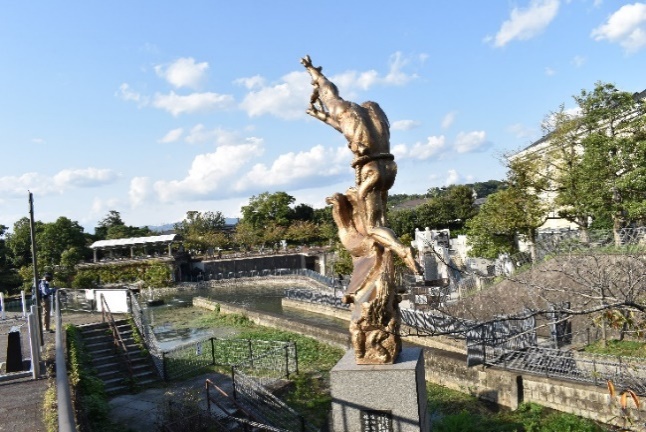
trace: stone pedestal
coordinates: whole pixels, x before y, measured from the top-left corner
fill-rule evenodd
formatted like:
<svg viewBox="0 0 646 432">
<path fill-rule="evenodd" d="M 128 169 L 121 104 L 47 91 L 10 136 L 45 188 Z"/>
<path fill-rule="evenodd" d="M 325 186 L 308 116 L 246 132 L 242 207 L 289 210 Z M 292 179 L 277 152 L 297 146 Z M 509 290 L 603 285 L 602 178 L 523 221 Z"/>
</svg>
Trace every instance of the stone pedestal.
<svg viewBox="0 0 646 432">
<path fill-rule="evenodd" d="M 356 365 L 353 349 L 349 350 L 330 372 L 332 404 L 332 414 L 330 430 L 336 432 L 429 432 L 429 421 L 427 411 L 427 398 L 424 371 L 423 352 L 421 348 L 404 348 L 393 365 Z"/>
</svg>

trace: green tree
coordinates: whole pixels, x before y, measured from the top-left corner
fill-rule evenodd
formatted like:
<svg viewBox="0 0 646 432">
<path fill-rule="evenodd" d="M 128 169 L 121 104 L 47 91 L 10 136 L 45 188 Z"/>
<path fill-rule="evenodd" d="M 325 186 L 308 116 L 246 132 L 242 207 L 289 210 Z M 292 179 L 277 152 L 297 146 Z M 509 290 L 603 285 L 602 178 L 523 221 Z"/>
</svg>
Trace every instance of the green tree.
<svg viewBox="0 0 646 432">
<path fill-rule="evenodd" d="M 115 227 L 125 227 L 125 224 L 121 217 L 120 213 L 115 210 L 110 210 L 104 219 L 99 222 L 97 227 L 95 227 L 95 235 L 98 240 L 108 239 L 108 229 Z M 112 238 L 118 238 L 117 236 Z"/>
<path fill-rule="evenodd" d="M 613 222 L 613 230 L 617 244 L 621 243 L 620 230 L 631 223 L 644 220 L 646 212 L 646 107 L 643 100 L 636 100 L 631 93 L 618 91 L 612 84 L 598 82 L 592 92 L 583 91 L 575 98 L 581 110 L 583 135 L 581 142 L 583 150 L 579 171 L 582 179 L 581 192 L 587 199 L 590 207 L 595 214 L 609 216 Z"/>
<path fill-rule="evenodd" d="M 540 200 L 536 194 L 531 193 L 525 188 L 513 186 L 497 192 L 489 196 L 476 216 L 469 220 L 466 224 L 468 231 L 468 241 L 472 248 L 469 255 L 493 259 L 501 253 L 513 253 L 517 251 L 516 242 L 516 235 L 521 233 L 530 244 L 530 250 L 534 259 L 535 253 L 533 246 L 536 230 L 544 222 L 544 209 Z"/>
<path fill-rule="evenodd" d="M 84 228 L 75 221 L 70 220 L 66 217 L 61 216 L 54 223 L 45 223 L 42 232 L 38 233 L 36 237 L 38 258 L 39 267 L 52 267 L 60 265 L 63 252 L 68 249 L 75 247 L 84 255 L 87 251 L 86 240 L 84 233 Z"/>
<path fill-rule="evenodd" d="M 6 236 L 6 243 L 11 252 L 11 263 L 14 268 L 20 268 L 31 264 L 32 260 L 30 223 L 30 219 L 25 216 L 14 223 L 12 231 Z M 34 227 L 37 238 L 44 228 L 44 224 L 39 221 L 34 221 Z"/>
<path fill-rule="evenodd" d="M 271 194 L 267 191 L 259 195 L 251 197 L 248 205 L 242 207 L 243 221 L 247 223 L 256 229 L 262 229 L 271 222 L 280 226 L 287 226 L 292 218 L 294 210 L 290 207 L 295 201 L 294 197 L 284 192 L 278 192 Z"/>
<path fill-rule="evenodd" d="M 551 190 L 557 194 L 553 202 L 558 210 L 559 216 L 577 225 L 581 230 L 583 239 L 587 241 L 588 236 L 589 222 L 594 213 L 586 196 L 581 193 L 587 181 L 581 166 L 582 153 L 580 142 L 580 132 L 582 121 L 581 116 L 567 112 L 562 105 L 559 111 L 552 113 L 544 124 L 547 125 L 545 131 L 550 140 L 550 146 L 545 158 L 548 164 L 545 172 L 553 186 Z"/>
<path fill-rule="evenodd" d="M 20 278 L 15 268 L 12 264 L 10 248 L 6 245 L 6 236 L 8 227 L 0 224 L 0 292 L 4 291 L 10 293 L 12 293 L 20 284 Z"/>
<path fill-rule="evenodd" d="M 210 212 L 188 211 L 184 220 L 174 225 L 175 232 L 183 238 L 184 244 L 187 248 L 205 251 L 210 248 L 223 247 L 227 244 L 227 236 L 222 232 L 225 225 L 225 218 L 221 212 Z"/>
<path fill-rule="evenodd" d="M 314 218 L 314 209 L 310 205 L 301 203 L 294 208 L 292 214 L 292 220 L 299 221 L 312 221 Z"/>
<path fill-rule="evenodd" d="M 296 220 L 288 227 L 285 233 L 287 240 L 296 243 L 309 243 L 318 239 L 320 234 L 319 226 L 313 222 L 310 221 Z"/>
</svg>

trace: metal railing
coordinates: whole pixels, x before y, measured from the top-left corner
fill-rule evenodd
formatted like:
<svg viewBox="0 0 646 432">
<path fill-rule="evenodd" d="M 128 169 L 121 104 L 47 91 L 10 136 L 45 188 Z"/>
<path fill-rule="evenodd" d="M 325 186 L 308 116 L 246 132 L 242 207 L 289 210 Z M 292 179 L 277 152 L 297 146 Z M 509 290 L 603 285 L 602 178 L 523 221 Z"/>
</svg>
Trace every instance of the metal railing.
<svg viewBox="0 0 646 432">
<path fill-rule="evenodd" d="M 55 343 L 56 387 L 57 401 L 58 427 L 60 432 L 76 432 L 76 427 L 70 385 L 68 378 L 66 362 L 66 345 L 64 339 L 64 331 L 62 323 L 62 318 L 60 298 L 58 291 L 54 297 L 55 313 L 55 320 L 56 326 Z"/>
<path fill-rule="evenodd" d="M 120 333 L 105 297 L 102 293 L 100 298 L 102 313 L 102 321 L 107 322 L 112 332 L 115 349 L 119 353 L 127 368 L 130 378 L 134 379 L 134 373 L 131 359 L 126 345 Z"/>
<path fill-rule="evenodd" d="M 236 366 L 232 366 L 232 373 L 233 389 L 231 397 L 208 379 L 206 385 L 208 403 L 213 402 L 218 403 L 210 396 L 209 387 L 216 389 L 220 395 L 229 398 L 239 410 L 246 414 L 247 419 L 242 418 L 228 414 L 228 417 L 240 422 L 256 427 L 262 430 L 278 432 L 315 432 L 319 429 L 305 420 L 303 416 L 291 408 L 267 390 L 256 378 L 246 374 Z"/>
<path fill-rule="evenodd" d="M 338 308 L 342 309 L 349 310 L 350 306 L 351 305 L 342 303 L 341 299 L 342 291 L 340 288 L 329 292 L 328 291 L 296 288 L 289 288 L 284 290 L 284 294 L 287 299 L 312 303 Z"/>
<path fill-rule="evenodd" d="M 573 380 L 601 386 L 605 386 L 608 380 L 612 381 L 617 388 L 629 388 L 641 396 L 646 395 L 646 359 L 641 358 L 613 356 L 594 354 L 576 351 L 570 351 L 538 347 L 532 347 L 522 350 L 510 350 L 494 358 L 487 359 L 487 364 L 510 370 L 529 372 L 547 377 Z"/>
</svg>

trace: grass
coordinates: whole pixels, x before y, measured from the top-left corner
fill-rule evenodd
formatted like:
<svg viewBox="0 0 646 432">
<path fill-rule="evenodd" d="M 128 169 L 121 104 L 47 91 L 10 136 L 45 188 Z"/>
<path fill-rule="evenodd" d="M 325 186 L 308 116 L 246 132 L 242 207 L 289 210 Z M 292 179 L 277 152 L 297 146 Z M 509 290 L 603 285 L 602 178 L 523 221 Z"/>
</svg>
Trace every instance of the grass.
<svg viewBox="0 0 646 432">
<path fill-rule="evenodd" d="M 605 429 L 591 421 L 572 415 L 551 410 L 535 404 L 522 404 L 517 411 L 504 410 L 494 404 L 481 401 L 473 396 L 428 383 L 427 387 L 428 397 L 428 408 L 433 418 L 431 427 L 434 432 L 604 432 Z M 195 327 L 228 327 L 236 329 L 236 338 L 246 339 L 267 340 L 294 341 L 298 349 L 299 375 L 293 378 L 293 383 L 279 394 L 280 398 L 315 425 L 322 426 L 326 420 L 331 408 L 331 399 L 329 393 L 329 370 L 343 357 L 344 351 L 319 342 L 312 338 L 288 332 L 256 325 L 243 315 L 229 314 L 221 314 L 217 311 L 193 315 L 189 321 L 189 325 Z"/>
<path fill-rule="evenodd" d="M 636 357 L 646 358 L 646 343 L 624 340 L 622 341 L 613 339 L 606 342 L 605 348 L 602 341 L 597 341 L 585 347 L 583 351 L 590 353 L 597 354 L 621 356 Z"/>
<path fill-rule="evenodd" d="M 437 385 L 428 383 L 427 387 L 428 399 L 428 407 L 433 419 L 431 427 L 434 432 L 603 432 L 610 429 L 605 429 L 591 421 L 569 414 L 551 410 L 536 404 L 530 403 L 521 404 L 515 412 L 479 400 L 475 397 Z"/>
</svg>

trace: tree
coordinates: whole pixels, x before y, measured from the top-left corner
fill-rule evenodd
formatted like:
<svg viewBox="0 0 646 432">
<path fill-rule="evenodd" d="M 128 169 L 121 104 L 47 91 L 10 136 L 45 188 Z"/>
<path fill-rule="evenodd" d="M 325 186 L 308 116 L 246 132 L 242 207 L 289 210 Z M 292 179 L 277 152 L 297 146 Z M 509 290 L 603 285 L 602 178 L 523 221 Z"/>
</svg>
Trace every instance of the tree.
<svg viewBox="0 0 646 432">
<path fill-rule="evenodd" d="M 314 217 L 314 209 L 310 205 L 302 203 L 294 207 L 292 215 L 292 220 L 299 221 L 312 221 Z"/>
<path fill-rule="evenodd" d="M 222 231 L 225 225 L 225 218 L 221 212 L 209 212 L 202 213 L 198 211 L 188 211 L 184 220 L 174 225 L 175 232 L 183 238 L 184 244 L 187 248 L 205 251 L 210 248 L 223 247 L 227 241 L 226 235 Z"/>
<path fill-rule="evenodd" d="M 20 285 L 20 279 L 15 269 L 11 263 L 11 251 L 6 242 L 7 227 L 0 224 L 0 292 L 5 290 L 10 293 Z"/>
<path fill-rule="evenodd" d="M 14 268 L 20 268 L 31 264 L 32 260 L 31 243 L 30 218 L 24 217 L 14 223 L 13 229 L 7 236 L 6 244 L 11 251 L 11 263 Z M 40 232 L 44 229 L 44 224 L 39 221 L 34 221 L 34 229 L 37 237 Z"/>
<path fill-rule="evenodd" d="M 618 91 L 612 84 L 598 82 L 592 92 L 583 91 L 575 98 L 582 112 L 582 126 L 584 135 L 581 141 L 583 152 L 578 172 L 581 179 L 581 194 L 588 200 L 591 210 L 597 215 L 607 215 L 612 219 L 616 245 L 621 243 L 620 230 L 635 221 L 643 220 L 646 215 L 646 107 L 643 100 L 636 100 L 632 94 Z"/>
<path fill-rule="evenodd" d="M 123 221 L 119 212 L 111 209 L 106 217 L 100 221 L 98 226 L 95 229 L 95 236 L 96 240 L 141 237 L 150 236 L 153 232 L 147 227 L 141 227 L 129 226 Z"/>
<path fill-rule="evenodd" d="M 285 234 L 287 239 L 288 240 L 297 243 L 309 243 L 319 238 L 319 229 L 318 225 L 310 221 L 306 221 L 298 220 L 291 223 Z"/>
<path fill-rule="evenodd" d="M 513 253 L 517 251 L 516 240 L 516 235 L 521 233 L 532 245 L 536 234 L 536 230 L 544 221 L 544 208 L 538 196 L 521 187 L 509 187 L 489 196 L 476 216 L 468 221 L 466 225 L 468 230 L 468 241 L 472 248 L 469 255 L 493 259 L 502 253 Z M 532 258 L 537 254 L 532 246 L 531 250 Z"/>
<path fill-rule="evenodd" d="M 559 111 L 552 113 L 548 121 L 544 122 L 546 132 L 550 138 L 550 146 L 546 159 L 549 165 L 546 173 L 556 195 L 554 203 L 558 209 L 559 216 L 577 225 L 581 230 L 583 239 L 587 239 L 587 233 L 590 226 L 590 220 L 594 214 L 588 199 L 582 192 L 588 180 L 585 175 L 581 165 L 582 153 L 580 142 L 580 132 L 582 121 L 581 116 L 567 112 L 562 105 Z"/>
<path fill-rule="evenodd" d="M 243 220 L 256 229 L 262 229 L 271 222 L 281 226 L 287 226 L 293 217 L 293 209 L 289 206 L 295 202 L 294 197 L 284 192 L 278 192 L 271 194 L 267 191 L 259 195 L 251 197 L 248 205 L 242 207 Z"/>
<path fill-rule="evenodd" d="M 95 235 L 99 240 L 103 239 L 107 239 L 109 229 L 115 227 L 125 227 L 125 223 L 123 221 L 119 212 L 115 210 L 110 210 L 104 219 L 101 220 L 98 225 L 95 229 Z M 112 238 L 118 238 L 117 236 Z"/>
<path fill-rule="evenodd" d="M 36 236 L 38 259 L 39 266 L 48 267 L 52 267 L 60 265 L 63 252 L 71 248 L 77 248 L 81 257 L 87 254 L 86 239 L 84 233 L 84 228 L 76 222 L 64 217 L 59 217 L 55 222 L 44 224 L 43 230 Z"/>
</svg>

